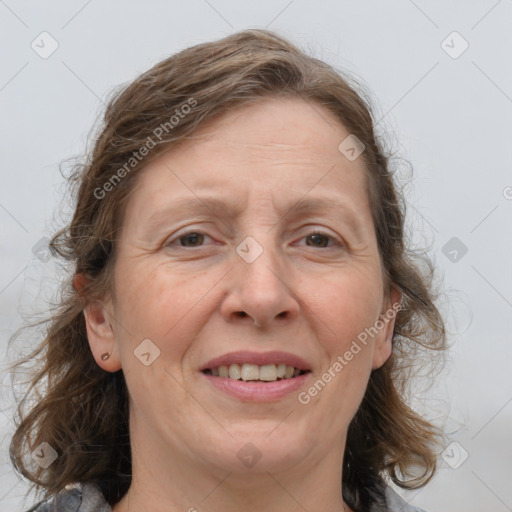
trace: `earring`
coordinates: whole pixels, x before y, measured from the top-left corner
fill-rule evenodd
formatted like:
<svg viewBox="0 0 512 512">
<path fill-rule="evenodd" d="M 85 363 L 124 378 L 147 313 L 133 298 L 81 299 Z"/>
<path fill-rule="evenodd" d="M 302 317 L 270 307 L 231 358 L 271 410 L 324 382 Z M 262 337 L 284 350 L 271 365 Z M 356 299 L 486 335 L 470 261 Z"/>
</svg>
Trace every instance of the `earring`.
<svg viewBox="0 0 512 512">
<path fill-rule="evenodd" d="M 101 355 L 101 359 L 104 361 L 108 359 L 110 357 L 111 353 L 109 352 L 110 353 L 105 353 Z"/>
</svg>

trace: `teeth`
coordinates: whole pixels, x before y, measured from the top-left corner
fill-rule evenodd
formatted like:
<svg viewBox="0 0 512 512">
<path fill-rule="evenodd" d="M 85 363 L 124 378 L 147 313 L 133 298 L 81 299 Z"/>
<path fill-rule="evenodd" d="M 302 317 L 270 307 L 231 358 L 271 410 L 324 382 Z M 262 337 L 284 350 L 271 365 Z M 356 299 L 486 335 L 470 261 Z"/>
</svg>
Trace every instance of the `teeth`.
<svg viewBox="0 0 512 512">
<path fill-rule="evenodd" d="M 259 366 L 252 364 L 243 364 L 242 367 L 241 377 L 244 381 L 253 380 L 258 380 L 260 376 Z M 232 366 L 236 366 L 231 364 L 230 369 Z M 230 378 L 231 376 L 231 371 L 230 373 Z"/>
<path fill-rule="evenodd" d="M 277 370 L 276 365 L 271 364 L 273 365 L 265 365 L 260 367 L 259 370 L 259 379 L 265 381 L 273 381 L 277 380 Z"/>
<path fill-rule="evenodd" d="M 215 376 L 226 377 L 237 380 L 252 381 L 260 380 L 263 381 L 275 381 L 279 378 L 283 379 L 284 378 L 288 379 L 299 375 L 302 370 L 283 364 L 273 364 L 260 366 L 253 364 L 233 364 L 229 366 L 223 365 L 211 370 L 211 374 Z"/>
<path fill-rule="evenodd" d="M 233 364 L 229 366 L 229 370 L 228 372 L 229 378 L 239 380 L 241 377 L 241 370 L 240 365 L 236 364 Z"/>
</svg>

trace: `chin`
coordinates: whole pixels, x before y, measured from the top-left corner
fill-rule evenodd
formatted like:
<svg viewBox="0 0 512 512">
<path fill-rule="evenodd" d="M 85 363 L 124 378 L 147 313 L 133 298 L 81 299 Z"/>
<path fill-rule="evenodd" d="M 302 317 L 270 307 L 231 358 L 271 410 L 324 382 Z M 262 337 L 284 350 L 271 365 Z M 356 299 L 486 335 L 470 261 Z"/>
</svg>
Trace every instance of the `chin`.
<svg viewBox="0 0 512 512">
<path fill-rule="evenodd" d="M 223 440 L 221 449 L 216 449 L 214 453 L 211 452 L 212 445 L 208 446 L 209 451 L 208 462 L 227 471 L 235 473 L 261 473 L 285 471 L 299 464 L 309 450 L 305 446 L 308 440 L 299 435 L 290 435 L 289 429 L 278 434 L 279 422 L 273 421 L 270 428 L 259 430 L 247 430 L 242 433 L 237 433 L 230 430 L 233 437 L 228 440 Z"/>
</svg>

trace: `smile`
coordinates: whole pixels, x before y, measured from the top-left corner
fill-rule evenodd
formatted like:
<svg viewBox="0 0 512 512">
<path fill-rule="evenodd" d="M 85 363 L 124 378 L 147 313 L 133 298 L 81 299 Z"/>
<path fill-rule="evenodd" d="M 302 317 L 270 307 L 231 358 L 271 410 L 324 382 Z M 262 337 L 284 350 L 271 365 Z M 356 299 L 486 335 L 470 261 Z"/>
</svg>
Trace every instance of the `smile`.
<svg viewBox="0 0 512 512">
<path fill-rule="evenodd" d="M 202 370 L 204 374 L 218 377 L 222 377 L 236 380 L 251 381 L 259 381 L 270 382 L 285 379 L 291 379 L 308 372 L 308 370 L 303 370 L 283 363 L 279 364 L 256 365 L 256 364 L 245 363 L 241 364 L 222 365 L 214 368 Z"/>
</svg>

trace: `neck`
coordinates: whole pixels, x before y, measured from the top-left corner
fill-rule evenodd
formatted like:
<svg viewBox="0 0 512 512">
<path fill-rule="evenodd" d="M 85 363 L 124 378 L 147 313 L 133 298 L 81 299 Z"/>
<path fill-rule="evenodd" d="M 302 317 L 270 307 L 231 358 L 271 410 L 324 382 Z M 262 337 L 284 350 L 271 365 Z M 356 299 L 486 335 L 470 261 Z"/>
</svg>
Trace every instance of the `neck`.
<svg viewBox="0 0 512 512">
<path fill-rule="evenodd" d="M 281 471 L 273 471 L 258 465 L 244 471 L 238 469 L 214 467 L 184 453 L 174 454 L 166 458 L 161 456 L 163 452 L 156 445 L 144 446 L 144 450 L 137 450 L 137 443 L 132 447 L 132 462 L 133 474 L 132 483 L 126 495 L 113 508 L 113 512 L 142 512 L 148 510 L 155 512 L 169 512 L 178 511 L 197 512 L 204 509 L 210 512 L 259 512 L 263 509 L 267 512 L 305 512 L 352 512 L 342 499 L 341 491 L 343 450 L 331 450 L 324 454 L 309 454 L 296 465 Z"/>
</svg>

